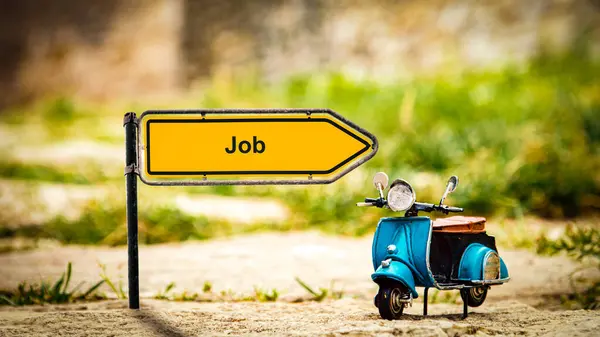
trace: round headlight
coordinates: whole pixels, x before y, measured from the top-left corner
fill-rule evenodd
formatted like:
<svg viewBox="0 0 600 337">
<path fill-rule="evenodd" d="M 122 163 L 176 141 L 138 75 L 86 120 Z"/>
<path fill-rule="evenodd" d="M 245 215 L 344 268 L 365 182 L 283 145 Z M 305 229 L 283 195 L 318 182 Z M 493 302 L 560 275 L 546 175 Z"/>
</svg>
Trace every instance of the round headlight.
<svg viewBox="0 0 600 337">
<path fill-rule="evenodd" d="M 499 279 L 500 273 L 500 260 L 498 254 L 494 252 L 489 252 L 486 256 L 484 260 L 484 280 L 492 280 Z"/>
<path fill-rule="evenodd" d="M 409 209 L 414 203 L 416 199 L 416 196 L 414 191 L 409 183 L 401 179 L 396 179 L 392 184 L 388 192 L 387 201 L 389 208 L 395 211 L 404 211 Z"/>
</svg>

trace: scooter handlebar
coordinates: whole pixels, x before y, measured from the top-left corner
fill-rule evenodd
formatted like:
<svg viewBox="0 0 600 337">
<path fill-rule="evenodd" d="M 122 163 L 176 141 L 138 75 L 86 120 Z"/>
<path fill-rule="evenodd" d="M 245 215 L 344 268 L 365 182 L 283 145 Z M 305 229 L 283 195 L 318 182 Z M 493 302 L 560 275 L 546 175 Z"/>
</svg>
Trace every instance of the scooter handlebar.
<svg viewBox="0 0 600 337">
<path fill-rule="evenodd" d="M 464 210 L 463 208 L 448 206 L 446 207 L 447 211 L 452 212 L 463 212 Z"/>
<path fill-rule="evenodd" d="M 415 203 L 416 210 L 419 211 L 430 212 L 434 211 L 438 211 L 447 214 L 450 212 L 462 212 L 465 210 L 462 208 L 455 207 L 444 205 L 439 205 L 424 203 Z"/>
<path fill-rule="evenodd" d="M 365 198 L 365 201 L 356 203 L 356 206 L 363 207 L 371 206 L 380 207 L 380 208 L 385 206 L 386 203 L 384 199 L 378 198 Z"/>
</svg>

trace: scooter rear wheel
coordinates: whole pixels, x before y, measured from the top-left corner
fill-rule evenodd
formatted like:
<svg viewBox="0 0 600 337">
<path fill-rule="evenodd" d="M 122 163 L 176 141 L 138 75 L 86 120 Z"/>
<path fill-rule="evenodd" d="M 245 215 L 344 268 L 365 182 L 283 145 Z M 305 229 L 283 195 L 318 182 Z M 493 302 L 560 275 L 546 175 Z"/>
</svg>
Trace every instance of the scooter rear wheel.
<svg viewBox="0 0 600 337">
<path fill-rule="evenodd" d="M 402 302 L 403 296 L 405 289 L 399 286 L 390 285 L 380 287 L 376 303 L 379 310 L 380 316 L 384 319 L 389 320 L 393 320 L 398 319 L 402 315 L 404 307 L 404 302 Z"/>
<path fill-rule="evenodd" d="M 467 295 L 468 299 L 467 305 L 471 307 L 478 307 L 483 304 L 485 300 L 487 295 L 488 287 L 486 286 L 482 286 L 480 287 L 476 287 L 470 288 L 460 292 L 462 298 L 464 302 Z"/>
</svg>

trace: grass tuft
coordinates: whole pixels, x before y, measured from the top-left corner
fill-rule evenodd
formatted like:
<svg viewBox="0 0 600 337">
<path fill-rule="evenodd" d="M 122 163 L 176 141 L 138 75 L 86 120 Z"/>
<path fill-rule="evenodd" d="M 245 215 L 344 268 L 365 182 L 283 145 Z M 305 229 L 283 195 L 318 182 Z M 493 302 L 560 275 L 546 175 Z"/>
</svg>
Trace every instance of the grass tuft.
<svg viewBox="0 0 600 337">
<path fill-rule="evenodd" d="M 120 277 L 117 284 L 116 285 L 108 275 L 106 271 L 106 265 L 100 263 L 98 264 L 101 269 L 101 271 L 100 275 L 102 279 L 109 287 L 111 289 L 118 299 L 126 299 L 127 295 L 125 291 L 124 291 L 122 279 Z"/>
<path fill-rule="evenodd" d="M 163 291 L 158 293 L 153 297 L 154 299 L 165 300 L 169 299 L 168 294 L 175 286 L 175 282 L 170 282 L 165 288 Z"/>
<path fill-rule="evenodd" d="M 204 293 L 208 293 L 212 292 L 212 287 L 213 287 L 211 282 L 207 281 L 205 281 L 203 285 L 203 291 Z"/>
<path fill-rule="evenodd" d="M 195 301 L 200 300 L 200 294 L 193 292 L 189 292 L 185 290 L 180 293 L 175 293 L 171 291 L 175 288 L 175 282 L 170 282 L 165 288 L 162 292 L 160 292 L 153 296 L 154 299 L 164 300 L 177 301 Z M 209 299 L 204 300 L 209 302 Z"/>
<path fill-rule="evenodd" d="M 176 301 L 200 301 L 204 302 L 223 301 L 239 302 L 243 301 L 273 302 L 278 300 L 280 293 L 277 289 L 265 290 L 259 287 L 255 286 L 253 295 L 241 295 L 237 294 L 232 290 L 222 290 L 219 295 L 212 293 L 212 285 L 209 281 L 204 283 L 202 294 L 185 290 L 179 293 L 171 291 L 175 288 L 175 283 L 171 282 L 166 286 L 164 290 L 153 296 L 154 299 Z"/>
<path fill-rule="evenodd" d="M 571 285 L 573 293 L 561 296 L 561 301 L 564 306 L 571 308 L 600 309 L 600 280 L 598 279 L 580 276 L 581 272 L 587 269 L 594 269 L 600 272 L 600 229 L 593 227 L 577 227 L 569 224 L 565 233 L 560 239 L 552 240 L 543 235 L 539 239 L 537 243 L 537 253 L 547 255 L 555 255 L 561 253 L 566 254 L 578 262 L 582 263 L 582 267 L 574 271 L 570 276 Z"/>
<path fill-rule="evenodd" d="M 78 289 L 84 284 L 81 283 L 69 291 L 72 272 L 72 265 L 69 261 L 67 269 L 55 283 L 51 283 L 46 281 L 42 281 L 38 284 L 29 284 L 26 282 L 21 282 L 15 290 L 8 290 L 0 291 L 0 305 L 7 305 L 18 306 L 40 304 L 54 304 L 71 303 L 76 301 L 105 299 L 105 297 L 97 292 L 98 288 L 106 281 L 102 280 L 93 285 L 85 291 L 81 292 Z"/>
<path fill-rule="evenodd" d="M 329 288 L 319 288 L 318 292 L 316 291 L 305 282 L 298 277 L 294 278 L 298 284 L 303 287 L 306 291 L 312 295 L 312 299 L 311 297 L 310 300 L 320 302 L 327 298 L 336 299 L 341 299 L 344 295 L 343 289 L 338 291 L 334 290 L 334 281 L 332 280 L 330 284 Z"/>
<path fill-rule="evenodd" d="M 254 290 L 255 291 L 255 295 L 254 299 L 259 301 L 260 302 L 273 302 L 277 300 L 279 296 L 279 292 L 275 289 L 268 290 L 264 290 L 258 287 L 255 287 Z"/>
</svg>

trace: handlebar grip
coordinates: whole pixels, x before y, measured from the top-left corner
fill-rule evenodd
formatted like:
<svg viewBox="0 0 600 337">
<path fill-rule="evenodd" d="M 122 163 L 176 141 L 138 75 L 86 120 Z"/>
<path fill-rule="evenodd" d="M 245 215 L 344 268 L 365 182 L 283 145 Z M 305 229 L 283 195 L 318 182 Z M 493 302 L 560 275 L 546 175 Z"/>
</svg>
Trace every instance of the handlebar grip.
<svg viewBox="0 0 600 337">
<path fill-rule="evenodd" d="M 464 210 L 463 208 L 453 207 L 450 206 L 446 209 L 450 212 L 463 212 Z"/>
<path fill-rule="evenodd" d="M 374 203 L 368 202 L 358 202 L 357 201 L 356 206 L 361 207 L 375 206 L 374 205 Z"/>
</svg>

